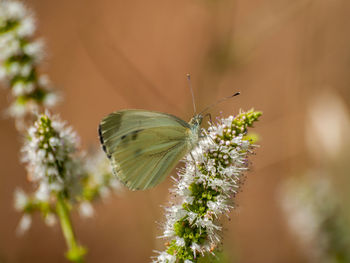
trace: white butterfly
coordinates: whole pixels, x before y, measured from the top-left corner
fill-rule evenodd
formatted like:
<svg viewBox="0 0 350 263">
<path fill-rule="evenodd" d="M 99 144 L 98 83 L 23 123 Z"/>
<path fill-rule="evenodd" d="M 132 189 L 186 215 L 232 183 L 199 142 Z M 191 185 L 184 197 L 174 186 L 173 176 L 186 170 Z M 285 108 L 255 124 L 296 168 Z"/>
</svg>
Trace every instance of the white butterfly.
<svg viewBox="0 0 350 263">
<path fill-rule="evenodd" d="M 141 110 L 121 110 L 113 113 L 105 117 L 100 123 L 99 130 L 100 140 L 104 150 L 111 162 L 114 174 L 128 187 L 133 190 L 143 190 L 153 187 L 163 181 L 170 172 L 183 157 L 197 145 L 200 137 L 200 127 L 203 117 L 199 114 L 193 117 L 188 123 L 172 115 L 153 111 Z"/>
</svg>

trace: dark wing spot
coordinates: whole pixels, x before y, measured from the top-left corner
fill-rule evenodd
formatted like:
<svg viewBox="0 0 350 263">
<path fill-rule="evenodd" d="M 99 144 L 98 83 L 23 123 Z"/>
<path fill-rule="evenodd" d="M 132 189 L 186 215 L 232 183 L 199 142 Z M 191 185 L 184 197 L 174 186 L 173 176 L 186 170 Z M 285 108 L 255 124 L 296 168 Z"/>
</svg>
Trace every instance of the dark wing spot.
<svg viewBox="0 0 350 263">
<path fill-rule="evenodd" d="M 139 132 L 143 130 L 144 129 L 141 129 L 134 131 L 124 135 L 121 137 L 121 140 L 125 140 L 129 135 L 131 135 L 131 139 L 134 140 L 136 140 Z"/>
<path fill-rule="evenodd" d="M 132 140 L 136 140 L 139 132 L 143 131 L 143 129 L 138 129 L 140 130 L 137 130 L 133 132 L 132 133 Z"/>
<path fill-rule="evenodd" d="M 127 134 L 126 134 L 121 137 L 121 145 L 126 146 L 129 144 L 130 140 L 130 136 L 128 135 L 131 133 Z"/>
</svg>

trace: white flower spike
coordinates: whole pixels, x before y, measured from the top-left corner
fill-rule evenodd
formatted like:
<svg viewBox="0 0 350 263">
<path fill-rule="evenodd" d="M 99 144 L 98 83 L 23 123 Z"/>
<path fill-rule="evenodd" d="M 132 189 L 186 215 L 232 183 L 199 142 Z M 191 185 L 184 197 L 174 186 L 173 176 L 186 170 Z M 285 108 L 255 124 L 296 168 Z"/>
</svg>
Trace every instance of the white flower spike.
<svg viewBox="0 0 350 263">
<path fill-rule="evenodd" d="M 166 220 L 162 237 L 169 239 L 166 251 L 160 253 L 153 262 L 196 262 L 199 258 L 208 253 L 212 253 L 221 240 L 220 233 L 222 228 L 217 221 L 224 213 L 228 213 L 234 206 L 233 198 L 237 192 L 244 172 L 248 169 L 247 157 L 251 153 L 254 146 L 246 136 L 247 128 L 252 126 L 253 122 L 257 121 L 261 113 L 252 110 L 245 113 L 241 113 L 235 117 L 231 116 L 220 120 L 216 125 L 211 124 L 207 131 L 203 130 L 204 138 L 199 144 L 185 159 L 185 167 L 178 172 L 179 179 L 175 181 L 175 185 L 171 192 L 175 195 L 174 204 L 166 209 Z"/>
</svg>

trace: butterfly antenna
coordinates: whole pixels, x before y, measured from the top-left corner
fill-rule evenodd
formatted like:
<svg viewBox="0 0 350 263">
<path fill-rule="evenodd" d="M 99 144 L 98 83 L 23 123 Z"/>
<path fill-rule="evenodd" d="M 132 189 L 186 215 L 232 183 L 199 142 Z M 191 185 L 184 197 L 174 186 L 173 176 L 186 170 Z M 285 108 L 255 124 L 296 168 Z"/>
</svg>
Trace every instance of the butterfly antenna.
<svg viewBox="0 0 350 263">
<path fill-rule="evenodd" d="M 193 105 L 194 110 L 194 114 L 196 114 L 196 106 L 195 102 L 193 88 L 192 90 L 191 78 L 190 74 L 187 74 L 188 85 L 191 92 Z"/>
<path fill-rule="evenodd" d="M 201 116 L 203 112 L 205 112 L 211 108 L 222 102 L 232 98 L 236 96 L 240 95 L 240 92 L 237 92 L 232 95 L 224 98 L 223 98 L 216 102 L 210 105 L 202 111 L 201 110 L 200 114 Z"/>
</svg>

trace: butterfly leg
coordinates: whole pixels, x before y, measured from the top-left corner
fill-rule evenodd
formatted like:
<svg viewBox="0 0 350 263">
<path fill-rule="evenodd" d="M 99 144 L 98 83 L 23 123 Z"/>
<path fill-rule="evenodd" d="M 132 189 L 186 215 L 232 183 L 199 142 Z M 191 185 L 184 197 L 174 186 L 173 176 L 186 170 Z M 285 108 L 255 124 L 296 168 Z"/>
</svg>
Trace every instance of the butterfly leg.
<svg viewBox="0 0 350 263">
<path fill-rule="evenodd" d="M 212 114 L 208 113 L 204 115 L 204 117 L 209 116 L 209 120 L 211 124 L 213 124 L 211 115 Z"/>
</svg>

